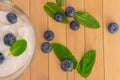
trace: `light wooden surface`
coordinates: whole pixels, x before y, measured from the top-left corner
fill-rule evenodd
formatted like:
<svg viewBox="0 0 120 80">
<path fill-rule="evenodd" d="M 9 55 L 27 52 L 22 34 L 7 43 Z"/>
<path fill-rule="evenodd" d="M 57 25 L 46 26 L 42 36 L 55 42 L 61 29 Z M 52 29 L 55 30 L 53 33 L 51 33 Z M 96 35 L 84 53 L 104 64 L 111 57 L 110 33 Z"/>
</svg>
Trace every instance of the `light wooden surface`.
<svg viewBox="0 0 120 80">
<path fill-rule="evenodd" d="M 100 22 L 101 28 L 96 30 L 85 28 L 82 25 L 81 27 L 77 32 L 70 30 L 69 25 L 60 24 L 56 22 L 46 15 L 46 14 L 43 9 L 43 5 L 48 1 L 52 1 L 55 2 L 55 0 L 12 0 L 12 2 L 16 4 L 24 10 L 30 17 L 35 27 L 37 38 L 37 43 L 36 54 L 33 61 L 31 65 L 24 75 L 19 79 L 22 80 L 120 80 L 120 32 L 116 33 L 118 34 L 112 35 L 110 34 L 107 29 L 107 25 L 111 22 L 116 22 L 120 24 L 120 0 L 65 0 L 66 2 L 64 8 L 68 6 L 74 6 L 76 10 L 84 10 L 90 13 Z M 88 50 L 93 49 L 97 50 L 97 59 L 91 75 L 86 79 L 83 78 L 79 76 L 79 74 L 75 71 L 68 73 L 63 72 L 60 68 L 60 63 L 52 52 L 48 55 L 42 53 L 40 47 L 41 44 L 45 41 L 43 37 L 43 33 L 48 29 L 53 30 L 55 34 L 55 38 L 52 42 L 57 42 L 62 44 L 66 46 L 70 49 L 77 59 L 79 61 L 84 53 Z"/>
</svg>

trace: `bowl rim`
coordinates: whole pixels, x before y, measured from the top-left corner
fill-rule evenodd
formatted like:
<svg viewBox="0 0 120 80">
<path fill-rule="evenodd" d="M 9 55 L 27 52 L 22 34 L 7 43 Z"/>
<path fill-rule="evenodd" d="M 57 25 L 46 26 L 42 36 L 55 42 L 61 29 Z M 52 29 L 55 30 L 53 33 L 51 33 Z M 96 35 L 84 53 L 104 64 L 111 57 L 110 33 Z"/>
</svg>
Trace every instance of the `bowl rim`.
<svg viewBox="0 0 120 80">
<path fill-rule="evenodd" d="M 17 12 L 21 12 L 19 13 L 25 16 L 32 27 L 35 39 L 35 45 L 33 53 L 31 56 L 32 56 L 30 60 L 28 59 L 27 62 L 29 60 L 29 63 L 25 69 L 24 67 L 24 70 L 20 75 L 15 78 L 15 80 L 19 79 L 25 72 L 28 68 L 28 66 L 29 68 L 31 64 L 35 55 L 36 49 L 36 43 L 37 45 L 36 40 L 36 35 L 34 26 L 31 21 L 27 14 L 19 7 L 8 0 L 0 0 L 0 2 L 9 6 L 17 10 L 19 11 Z M 5 77 L 0 77 L 4 79 L 4 78 L 8 78 L 7 77 L 12 75 L 16 73 L 16 72 L 12 74 Z M 22 69 L 24 65 L 17 71 L 17 72 L 21 70 Z"/>
</svg>

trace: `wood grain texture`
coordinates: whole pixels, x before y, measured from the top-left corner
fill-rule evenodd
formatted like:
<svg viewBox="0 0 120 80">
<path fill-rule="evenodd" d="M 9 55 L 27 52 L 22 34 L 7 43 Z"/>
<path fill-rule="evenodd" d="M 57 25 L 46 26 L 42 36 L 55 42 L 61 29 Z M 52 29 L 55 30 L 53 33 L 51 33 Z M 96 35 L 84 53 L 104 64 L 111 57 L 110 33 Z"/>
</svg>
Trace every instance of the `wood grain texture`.
<svg viewBox="0 0 120 80">
<path fill-rule="evenodd" d="M 101 28 L 96 30 L 89 29 L 87 28 L 85 29 L 86 35 L 85 42 L 86 40 L 85 44 L 86 42 L 85 47 L 86 45 L 86 51 L 87 51 L 91 49 L 95 49 L 97 53 L 96 62 L 91 75 L 89 76 L 87 80 L 104 80 L 104 64 L 103 59 L 104 61 L 103 54 L 103 33 L 102 18 L 102 13 L 103 15 L 102 10 L 102 0 L 93 0 L 89 1 L 85 0 L 85 11 L 86 11 L 92 14 L 99 22 L 101 26 Z"/>
<path fill-rule="evenodd" d="M 104 60 L 103 53 L 103 33 L 102 18 L 102 0 L 90 0 L 92 1 L 85 0 L 85 11 L 88 12 L 96 18 L 99 22 L 101 26 L 101 28 L 99 29 L 94 30 L 87 28 L 85 28 L 85 37 L 86 35 L 85 40 L 85 51 L 91 50 L 92 49 L 96 50 L 96 52 L 97 54 L 96 53 L 97 58 L 96 56 L 96 61 L 91 75 L 86 79 L 89 80 L 104 80 L 104 65 L 103 58 Z"/>
<path fill-rule="evenodd" d="M 48 2 L 45 0 L 30 0 L 30 16 L 35 27 L 35 29 L 37 34 L 36 35 L 37 39 L 37 43 L 36 54 L 34 58 L 33 62 L 31 66 L 31 80 L 48 80 L 48 66 L 49 68 L 48 63 L 48 55 L 45 55 L 43 52 L 42 54 L 41 47 L 41 46 L 45 41 L 43 37 L 44 32 L 47 30 L 48 25 L 47 22 L 48 24 L 47 20 L 47 16 L 43 9 L 43 6 L 45 2 Z"/>
<path fill-rule="evenodd" d="M 119 58 L 120 60 L 120 56 L 119 52 L 120 54 L 120 48 L 119 50 L 120 44 L 120 39 L 119 35 L 120 37 L 120 32 L 116 33 L 118 34 L 112 35 L 107 31 L 107 29 L 108 23 L 112 22 L 116 22 L 119 23 L 120 26 L 120 18 L 119 20 L 120 16 L 120 0 L 115 0 L 114 2 L 114 0 L 105 0 L 103 4 L 103 14 L 104 30 L 104 49 L 105 55 L 104 53 L 105 63 L 105 80 L 114 80 L 112 79 L 116 80 L 120 80 L 120 65 Z M 112 5 L 115 4 L 115 6 Z M 109 1 L 109 5 L 108 2 L 108 1 Z"/>
<path fill-rule="evenodd" d="M 54 20 L 47 16 L 44 10 L 43 9 L 43 5 L 48 1 L 56 2 L 54 1 L 56 0 L 12 0 L 12 2 L 16 4 L 22 8 L 30 17 L 35 27 L 37 42 L 36 54 L 30 68 L 27 71 L 21 78 L 20 80 L 120 80 L 120 61 L 119 63 L 120 56 L 119 51 L 120 53 L 120 45 L 119 41 L 120 41 L 119 35 L 120 37 L 120 32 L 114 35 L 112 35 L 108 32 L 107 27 L 110 22 L 115 22 L 120 23 L 120 0 L 65 0 L 66 3 L 63 9 L 68 6 L 72 6 L 77 10 L 85 10 L 85 11 L 90 13 L 91 14 L 100 22 L 101 28 L 96 30 L 85 28 L 81 25 L 80 29 L 76 31 L 72 31 L 69 27 L 69 25 L 66 25 L 55 22 Z M 44 32 L 49 29 L 53 31 L 55 35 L 55 39 L 51 42 L 55 42 L 60 43 L 68 47 L 75 56 L 79 62 L 84 53 L 89 50 L 94 49 L 97 51 L 97 57 L 95 65 L 91 74 L 88 78 L 84 79 L 75 71 L 68 73 L 63 72 L 60 68 L 60 62 L 56 57 L 52 51 L 49 55 L 47 55 L 43 54 L 40 48 L 40 46 L 45 40 L 43 37 Z M 70 21 L 74 20 L 71 17 Z"/>
</svg>

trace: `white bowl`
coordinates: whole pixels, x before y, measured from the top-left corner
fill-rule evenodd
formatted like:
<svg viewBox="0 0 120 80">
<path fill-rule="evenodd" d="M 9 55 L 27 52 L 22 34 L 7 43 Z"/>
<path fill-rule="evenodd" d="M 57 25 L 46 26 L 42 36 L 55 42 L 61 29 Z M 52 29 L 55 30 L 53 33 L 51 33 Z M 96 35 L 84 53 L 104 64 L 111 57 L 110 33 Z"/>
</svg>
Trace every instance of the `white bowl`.
<svg viewBox="0 0 120 80">
<path fill-rule="evenodd" d="M 5 68 L 7 65 L 8 64 L 9 64 L 6 70 L 10 73 L 9 74 L 9 76 L 7 72 L 5 76 L 5 73 L 3 77 L 2 73 L 3 75 L 2 71 L 3 73 L 4 69 L 3 72 L 1 68 L 0 70 L 1 70 L 0 74 L 1 72 L 0 76 L 0 80 L 15 80 L 17 79 L 23 74 L 30 64 L 33 58 L 36 45 L 36 41 L 35 32 L 32 24 L 29 18 L 20 8 L 9 1 L 7 0 L 0 0 L 0 15 L 2 11 L 5 12 L 3 11 L 8 12 L 13 12 L 19 17 L 22 22 L 21 24 L 19 21 L 19 24 L 12 24 L 14 27 L 10 27 L 11 25 L 11 24 L 6 24 L 8 23 L 1 24 L 1 21 L 0 24 L 0 30 L 3 31 L 1 27 L 2 25 L 4 26 L 3 29 L 7 31 L 7 27 L 9 28 L 8 30 L 12 29 L 10 30 L 12 31 L 13 30 L 13 32 L 17 32 L 17 34 L 15 33 L 17 35 L 18 39 L 22 37 L 22 38 L 26 38 L 28 42 L 27 50 L 21 55 L 17 57 L 12 56 L 8 57 L 10 56 L 6 56 L 6 57 L 8 61 L 5 63 L 4 64 Z M 7 63 L 9 62 L 9 58 L 11 62 L 12 57 L 13 58 L 12 62 L 13 61 L 12 65 L 15 66 L 16 66 L 16 64 L 20 65 L 19 66 L 15 68 L 17 69 L 15 72 L 13 68 L 13 72 L 11 69 L 11 64 Z M 4 48 L 5 51 L 5 48 L 6 48 L 6 52 L 9 47 L 4 47 L 3 46 L 0 50 L 0 51 Z M 15 26 L 18 26 L 19 25 L 19 29 L 13 29 Z M 20 64 L 17 63 L 20 63 L 16 61 L 20 61 L 19 60 L 23 62 L 24 63 Z M 2 45 L 2 39 L 0 39 L 1 41 L 0 40 L 0 45 Z M 7 33 L 6 31 L 5 33 L 3 32 L 2 31 L 3 35 L 6 33 Z M 25 56 L 23 57 L 21 59 L 21 56 Z M 0 69 L 2 65 L 1 63 L 0 67 Z M 15 61 L 16 63 L 14 63 L 14 59 Z M 3 20 L 5 21 L 4 18 Z M 23 24 L 24 22 L 24 26 Z M 9 72 L 10 70 L 11 72 Z M 28 34 L 30 35 L 27 35 Z M 22 36 L 19 36 L 20 35 Z"/>
</svg>

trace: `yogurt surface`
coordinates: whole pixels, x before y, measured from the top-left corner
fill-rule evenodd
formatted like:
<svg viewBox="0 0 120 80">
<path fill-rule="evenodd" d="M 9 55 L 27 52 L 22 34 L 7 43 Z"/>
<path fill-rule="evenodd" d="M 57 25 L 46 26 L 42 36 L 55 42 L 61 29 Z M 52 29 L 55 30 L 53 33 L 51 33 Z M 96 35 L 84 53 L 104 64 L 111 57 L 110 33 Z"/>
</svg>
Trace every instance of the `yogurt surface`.
<svg viewBox="0 0 120 80">
<path fill-rule="evenodd" d="M 33 55 L 35 46 L 35 36 L 34 31 L 31 25 L 27 23 L 16 14 L 17 16 L 17 22 L 14 24 L 12 24 L 7 20 L 6 15 L 10 12 L 4 11 L 0 11 L 0 52 L 4 54 L 5 58 L 5 61 L 1 64 L 0 65 L 0 77 L 5 77 L 13 74 L 20 70 L 24 65 L 28 64 L 27 62 L 31 55 Z M 16 57 L 14 56 L 8 56 L 8 55 L 10 52 L 10 46 L 5 45 L 3 39 L 6 34 L 9 34 L 7 33 L 11 33 L 15 35 L 16 39 L 16 40 L 25 39 L 27 42 L 27 48 L 21 55 Z"/>
</svg>

